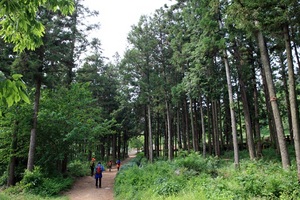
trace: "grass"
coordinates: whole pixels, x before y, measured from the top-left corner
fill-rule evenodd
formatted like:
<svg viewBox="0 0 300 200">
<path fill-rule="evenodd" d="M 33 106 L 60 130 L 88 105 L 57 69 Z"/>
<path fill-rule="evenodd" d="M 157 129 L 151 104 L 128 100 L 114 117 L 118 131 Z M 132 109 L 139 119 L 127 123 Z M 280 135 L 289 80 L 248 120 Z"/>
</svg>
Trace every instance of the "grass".
<svg viewBox="0 0 300 200">
<path fill-rule="evenodd" d="M 294 164 L 290 170 L 283 170 L 277 156 L 274 150 L 270 149 L 265 151 L 266 159 L 256 160 L 252 161 L 247 158 L 247 151 L 241 153 L 240 169 L 236 170 L 233 163 L 221 158 L 217 158 L 209 157 L 205 159 L 197 153 L 183 154 L 172 161 L 158 161 L 151 164 L 134 160 L 129 163 L 130 167 L 124 167 L 118 174 L 115 180 L 115 194 L 116 200 L 132 200 L 146 199 L 155 200 L 163 199 L 166 200 L 174 200 L 185 199 L 194 200 L 209 199 L 213 200 L 256 199 L 271 199 L 294 200 L 300 199 L 300 187 L 297 180 L 297 172 Z M 228 158 L 231 154 L 227 154 L 223 157 Z M 139 156 L 137 159 L 142 160 Z"/>
</svg>

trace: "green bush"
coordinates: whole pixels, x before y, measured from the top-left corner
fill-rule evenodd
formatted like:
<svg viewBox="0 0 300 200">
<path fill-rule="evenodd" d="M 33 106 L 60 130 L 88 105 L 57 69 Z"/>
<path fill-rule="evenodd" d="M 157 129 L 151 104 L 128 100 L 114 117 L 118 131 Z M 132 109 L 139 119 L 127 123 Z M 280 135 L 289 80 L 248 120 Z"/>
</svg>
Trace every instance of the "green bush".
<svg viewBox="0 0 300 200">
<path fill-rule="evenodd" d="M 78 177 L 82 177 L 87 175 L 91 172 L 90 171 L 89 163 L 87 163 L 77 160 L 73 161 L 68 165 L 68 170 L 71 176 Z"/>
<path fill-rule="evenodd" d="M 186 168 L 189 172 L 186 173 L 187 176 L 189 174 L 193 176 L 195 175 L 199 175 L 202 173 L 206 173 L 210 174 L 215 177 L 217 176 L 217 171 L 219 163 L 218 159 L 210 157 L 205 159 L 200 154 L 195 152 L 191 152 L 190 154 L 186 155 L 181 153 L 181 155 L 185 155 L 183 156 L 178 157 L 180 158 L 175 159 L 175 164 L 179 166 L 180 167 Z"/>
<path fill-rule="evenodd" d="M 3 175 L 0 177 L 0 186 L 3 186 L 7 184 L 8 175 L 7 171 L 4 171 Z"/>
<path fill-rule="evenodd" d="M 175 181 L 166 181 L 160 184 L 156 184 L 156 188 L 154 189 L 154 193 L 155 192 L 159 195 L 165 196 L 169 196 L 170 195 L 179 193 L 181 191 L 182 185 L 181 185 Z"/>
<path fill-rule="evenodd" d="M 33 171 L 30 171 L 26 169 L 22 180 L 20 184 L 25 190 L 25 191 L 29 191 L 34 189 L 42 185 L 44 175 L 42 174 L 41 169 L 39 166 L 36 166 Z"/>
<path fill-rule="evenodd" d="M 24 176 L 20 183 L 16 184 L 16 186 L 10 187 L 5 190 L 5 193 L 11 195 L 18 195 L 22 194 L 26 196 L 27 194 L 31 194 L 41 196 L 45 198 L 57 195 L 62 191 L 67 189 L 71 187 L 73 183 L 73 179 L 69 177 L 70 178 L 65 178 L 61 176 L 48 178 L 40 171 L 42 171 L 40 167 L 35 167 L 33 171 L 31 171 L 25 170 Z"/>
<path fill-rule="evenodd" d="M 125 199 L 172 200 L 187 199 L 191 200 L 208 199 L 218 200 L 239 199 L 270 199 L 289 200 L 300 199 L 300 188 L 297 178 L 297 171 L 295 166 L 288 170 L 283 170 L 280 163 L 276 158 L 272 161 L 264 161 L 262 160 L 254 161 L 247 159 L 240 159 L 240 169 L 235 169 L 234 163 L 222 160 L 222 158 L 216 158 L 210 157 L 205 159 L 200 155 L 196 153 L 187 154 L 183 153 L 172 161 L 166 161 L 160 160 L 153 163 L 149 163 L 145 162 L 139 166 L 134 164 L 125 168 L 117 174 L 114 187 L 116 199 Z"/>
<path fill-rule="evenodd" d="M 73 181 L 71 178 L 55 177 L 57 178 L 47 178 L 43 179 L 43 181 L 42 185 L 38 187 L 33 190 L 33 193 L 36 194 L 43 196 L 54 196 L 59 194 L 60 192 L 65 190 L 71 188 Z"/>
</svg>

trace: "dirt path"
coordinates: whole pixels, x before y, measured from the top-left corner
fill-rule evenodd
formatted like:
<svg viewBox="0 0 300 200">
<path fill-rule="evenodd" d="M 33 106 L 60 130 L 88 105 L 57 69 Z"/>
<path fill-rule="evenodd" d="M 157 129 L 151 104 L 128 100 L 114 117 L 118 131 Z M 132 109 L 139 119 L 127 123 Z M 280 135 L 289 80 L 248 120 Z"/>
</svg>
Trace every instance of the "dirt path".
<svg viewBox="0 0 300 200">
<path fill-rule="evenodd" d="M 93 200 L 97 199 L 106 200 L 114 200 L 113 193 L 114 179 L 117 173 L 116 165 L 115 167 L 114 165 L 110 173 L 108 170 L 107 170 L 103 172 L 102 182 L 102 188 L 96 188 L 95 185 L 95 181 L 94 177 L 88 176 L 77 179 L 72 188 L 63 195 L 65 195 L 71 200 Z M 127 159 L 122 162 L 122 164 L 124 164 L 134 157 L 135 157 L 135 154 L 131 154 Z"/>
</svg>

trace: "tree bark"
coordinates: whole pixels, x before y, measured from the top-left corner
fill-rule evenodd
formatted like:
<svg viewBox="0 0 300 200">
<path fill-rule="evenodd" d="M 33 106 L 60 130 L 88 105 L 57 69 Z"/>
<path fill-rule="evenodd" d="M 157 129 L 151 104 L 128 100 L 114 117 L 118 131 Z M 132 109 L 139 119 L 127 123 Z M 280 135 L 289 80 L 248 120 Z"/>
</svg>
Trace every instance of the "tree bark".
<svg viewBox="0 0 300 200">
<path fill-rule="evenodd" d="M 39 74 L 37 75 L 36 76 L 36 86 L 35 97 L 34 106 L 33 111 L 34 109 L 33 118 L 33 127 L 32 125 L 30 140 L 28 157 L 27 168 L 30 171 L 32 171 L 34 166 L 34 162 L 36 143 L 36 134 L 38 118 L 39 104 L 40 100 L 41 84 L 41 75 Z"/>
<path fill-rule="evenodd" d="M 288 122 L 289 126 L 289 130 L 291 138 L 293 138 L 293 132 L 292 121 L 291 110 L 289 98 L 289 89 L 287 77 L 285 64 L 284 63 L 284 56 L 282 52 L 279 56 L 280 58 L 279 57 L 281 68 L 281 74 L 283 86 L 283 90 L 285 95 L 285 100 L 287 111 Z"/>
<path fill-rule="evenodd" d="M 237 132 L 235 115 L 234 106 L 233 96 L 231 80 L 230 75 L 230 70 L 228 58 L 227 54 L 226 49 L 223 49 L 223 59 L 225 66 L 226 75 L 228 91 L 230 108 L 231 117 L 232 133 L 233 138 L 234 154 L 234 158 L 235 168 L 239 168 L 239 152 L 238 145 Z M 221 19 L 221 15 L 218 20 L 220 31 L 223 27 L 223 25 Z M 220 16 L 220 13 L 219 12 L 221 11 L 218 11 L 218 13 Z"/>
<path fill-rule="evenodd" d="M 264 38 L 262 32 L 258 30 L 257 33 L 258 44 L 260 51 L 262 63 L 264 70 L 265 75 L 268 89 L 270 97 L 271 105 L 275 122 L 277 136 L 280 149 L 280 153 L 282 162 L 282 165 L 284 169 L 288 169 L 290 166 L 290 162 L 288 153 L 285 140 L 282 122 L 281 119 L 277 102 L 277 100 L 274 86 L 268 54 L 267 49 Z"/>
<path fill-rule="evenodd" d="M 300 145 L 299 136 L 300 138 L 299 131 L 299 118 L 297 102 L 295 86 L 295 78 L 292 57 L 292 53 L 290 41 L 289 30 L 287 23 L 284 27 L 284 35 L 286 50 L 287 56 L 288 70 L 288 74 L 289 80 L 288 78 L 289 88 L 289 98 L 291 110 L 292 121 L 292 125 L 294 140 L 294 145 L 296 157 L 296 161 L 298 178 L 298 182 L 300 183 Z"/>
<path fill-rule="evenodd" d="M 193 150 L 196 151 L 197 151 L 196 148 L 197 144 L 195 143 L 197 143 L 195 135 L 196 135 L 195 132 L 194 114 L 193 107 L 193 101 L 191 97 L 190 96 L 191 95 L 188 95 L 189 97 L 190 105 L 189 103 L 190 107 L 189 111 L 190 115 L 190 119 L 192 135 L 192 140 Z"/>
<path fill-rule="evenodd" d="M 181 135 L 182 135 L 180 131 L 180 120 L 179 105 L 176 111 L 177 119 L 176 127 L 177 131 L 177 139 L 178 149 L 182 149 L 182 144 Z"/>
<path fill-rule="evenodd" d="M 150 103 L 148 103 L 147 107 L 148 127 L 148 142 L 149 156 L 149 160 L 151 164 L 153 161 L 153 148 L 152 133 L 152 129 L 151 114 L 151 110 Z M 150 99 L 148 99 L 148 102 L 150 102 Z"/>
<path fill-rule="evenodd" d="M 254 142 L 253 136 L 253 132 L 251 118 L 250 114 L 248 98 L 247 96 L 245 82 L 244 84 L 243 70 L 242 68 L 244 65 L 243 59 L 242 59 L 238 50 L 236 52 L 236 56 L 239 62 L 239 63 L 237 66 L 239 83 L 243 108 L 245 123 L 246 132 L 247 138 L 247 143 L 249 155 L 251 160 L 255 159 L 256 157 Z M 236 46 L 239 46 L 238 42 Z"/>
<path fill-rule="evenodd" d="M 14 123 L 14 127 L 12 135 L 11 152 L 8 174 L 7 187 L 12 186 L 16 184 L 15 177 L 15 171 L 17 158 L 16 158 L 15 154 L 17 150 L 17 137 L 18 123 L 16 120 Z"/>
<path fill-rule="evenodd" d="M 260 157 L 262 156 L 262 152 L 261 135 L 260 131 L 259 114 L 259 110 L 258 97 L 258 93 L 256 84 L 255 69 L 253 66 L 252 71 L 252 79 L 253 91 L 254 109 L 254 118 L 255 134 L 255 138 L 257 142 L 257 149 L 256 147 L 257 152 L 257 156 Z"/>
<path fill-rule="evenodd" d="M 202 99 L 201 94 L 199 99 L 200 115 L 201 120 L 202 136 L 202 146 L 203 146 L 202 152 L 204 159 L 206 156 L 206 135 L 205 130 L 204 117 L 203 110 Z"/>
<path fill-rule="evenodd" d="M 188 108 L 187 103 L 185 98 L 184 104 L 185 118 L 185 131 L 186 135 L 185 136 L 187 147 L 188 152 L 190 152 L 190 146 L 191 148 L 190 144 L 189 131 L 189 123 L 188 112 Z"/>
<path fill-rule="evenodd" d="M 182 139 L 183 149 L 186 150 L 187 150 L 188 147 L 187 146 L 186 127 L 187 126 L 186 121 L 186 113 L 185 104 L 185 100 L 183 100 L 182 105 L 182 120 L 181 118 L 182 124 Z"/>
<path fill-rule="evenodd" d="M 213 144 L 215 156 L 220 157 L 220 152 L 219 135 L 218 123 L 217 110 L 217 103 L 215 99 L 212 103 L 212 118 L 213 134 Z"/>
<path fill-rule="evenodd" d="M 173 141 L 173 137 L 171 123 L 171 119 L 170 106 L 168 101 L 166 97 L 166 102 L 165 102 L 167 114 L 167 122 L 168 138 L 168 159 L 171 160 L 172 160 L 174 156 Z"/>
<path fill-rule="evenodd" d="M 148 147 L 149 143 L 148 139 L 149 141 L 149 134 L 148 121 L 144 123 L 144 144 L 143 149 L 144 147 L 144 152 L 145 158 L 146 156 L 149 160 L 149 149 Z M 144 118 L 147 119 L 148 119 L 147 112 L 148 112 L 147 109 L 147 105 L 144 105 Z"/>
</svg>

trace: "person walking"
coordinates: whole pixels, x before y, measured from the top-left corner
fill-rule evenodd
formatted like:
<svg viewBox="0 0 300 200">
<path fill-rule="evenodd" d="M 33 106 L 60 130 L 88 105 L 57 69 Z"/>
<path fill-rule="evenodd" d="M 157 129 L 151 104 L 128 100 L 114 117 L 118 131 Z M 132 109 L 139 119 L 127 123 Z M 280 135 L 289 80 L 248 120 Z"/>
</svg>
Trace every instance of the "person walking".
<svg viewBox="0 0 300 200">
<path fill-rule="evenodd" d="M 119 158 L 116 163 L 117 165 L 117 170 L 119 171 L 121 164 L 121 162 Z"/>
<path fill-rule="evenodd" d="M 107 164 L 107 165 L 109 169 L 110 172 L 112 168 L 112 160 L 110 160 Z"/>
<path fill-rule="evenodd" d="M 92 158 L 92 159 L 90 163 L 91 176 L 95 175 L 94 174 L 95 162 L 95 158 Z"/>
<path fill-rule="evenodd" d="M 95 172 L 96 188 L 99 187 L 97 188 L 101 188 L 101 185 L 102 173 L 105 169 L 104 168 L 101 164 L 101 162 L 98 162 L 97 166 L 95 168 Z"/>
</svg>

